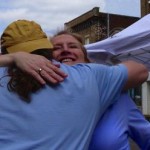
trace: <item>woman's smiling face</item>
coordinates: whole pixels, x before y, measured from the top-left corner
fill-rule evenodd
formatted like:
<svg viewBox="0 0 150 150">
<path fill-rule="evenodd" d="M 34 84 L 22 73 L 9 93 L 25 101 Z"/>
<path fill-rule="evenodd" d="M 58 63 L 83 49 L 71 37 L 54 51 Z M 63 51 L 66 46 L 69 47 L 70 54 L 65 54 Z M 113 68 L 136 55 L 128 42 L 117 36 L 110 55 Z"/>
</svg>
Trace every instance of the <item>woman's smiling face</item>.
<svg viewBox="0 0 150 150">
<path fill-rule="evenodd" d="M 54 46 L 53 54 L 53 58 L 58 61 L 62 63 L 64 63 L 68 65 L 73 65 L 79 63 L 84 63 L 85 61 L 84 57 L 85 57 L 83 52 L 81 43 L 75 38 L 71 35 L 67 34 L 60 34 L 62 35 L 58 35 L 52 38 L 51 40 Z"/>
</svg>

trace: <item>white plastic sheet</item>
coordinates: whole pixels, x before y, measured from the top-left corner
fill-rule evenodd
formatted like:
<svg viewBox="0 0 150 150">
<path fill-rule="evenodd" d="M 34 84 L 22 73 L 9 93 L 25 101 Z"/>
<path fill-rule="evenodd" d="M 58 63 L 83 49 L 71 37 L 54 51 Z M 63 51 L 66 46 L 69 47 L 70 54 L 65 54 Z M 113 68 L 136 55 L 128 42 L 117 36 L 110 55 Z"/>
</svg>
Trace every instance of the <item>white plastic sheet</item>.
<svg viewBox="0 0 150 150">
<path fill-rule="evenodd" d="M 85 46 L 88 52 L 91 59 L 96 61 L 97 62 L 105 61 L 109 61 L 109 59 L 113 57 L 122 61 L 123 60 L 131 59 L 134 60 L 139 61 L 145 64 L 150 68 L 150 14 L 148 14 L 130 26 L 118 33 L 113 36 L 101 41 L 94 43 L 86 45 Z M 104 55 L 108 57 L 102 57 Z M 100 57 L 98 57 L 98 56 L 103 55 Z M 99 60 L 100 58 L 101 60 L 101 61 Z"/>
</svg>

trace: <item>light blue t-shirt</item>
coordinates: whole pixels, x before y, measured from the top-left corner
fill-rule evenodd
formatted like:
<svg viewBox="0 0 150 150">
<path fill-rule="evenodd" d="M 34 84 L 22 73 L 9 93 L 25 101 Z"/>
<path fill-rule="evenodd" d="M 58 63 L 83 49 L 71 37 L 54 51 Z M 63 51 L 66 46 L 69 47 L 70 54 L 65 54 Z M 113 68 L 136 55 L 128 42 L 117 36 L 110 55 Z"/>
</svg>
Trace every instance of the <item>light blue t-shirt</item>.
<svg viewBox="0 0 150 150">
<path fill-rule="evenodd" d="M 101 65 L 93 64 L 80 64 L 72 66 L 61 65 L 61 69 L 65 71 L 69 75 L 66 79 L 58 85 L 52 86 L 47 85 L 36 93 L 32 95 L 32 99 L 31 103 L 27 103 L 21 100 L 18 95 L 8 91 L 6 87 L 8 78 L 6 77 L 2 78 L 1 82 L 3 86 L 0 89 L 0 148 L 3 150 L 81 150 L 88 149 L 89 143 L 94 129 L 96 124 L 108 106 L 112 104 L 118 97 L 127 79 L 127 68 L 123 65 L 119 65 L 114 67 L 110 67 Z M 2 74 L 2 76 L 6 73 Z"/>
</svg>

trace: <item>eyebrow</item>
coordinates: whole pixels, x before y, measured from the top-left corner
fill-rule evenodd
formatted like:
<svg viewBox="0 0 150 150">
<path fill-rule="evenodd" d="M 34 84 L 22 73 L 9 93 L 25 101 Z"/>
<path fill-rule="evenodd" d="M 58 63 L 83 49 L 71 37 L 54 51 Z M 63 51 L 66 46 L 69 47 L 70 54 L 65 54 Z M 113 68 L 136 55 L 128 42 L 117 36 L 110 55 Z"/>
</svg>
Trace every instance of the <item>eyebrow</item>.
<svg viewBox="0 0 150 150">
<path fill-rule="evenodd" d="M 76 45 L 80 45 L 80 43 L 75 42 L 77 43 L 72 42 L 68 42 L 70 43 L 67 43 L 67 45 L 76 44 Z M 54 44 L 54 46 L 60 46 L 64 44 L 65 43 L 56 43 L 58 44 Z"/>
</svg>

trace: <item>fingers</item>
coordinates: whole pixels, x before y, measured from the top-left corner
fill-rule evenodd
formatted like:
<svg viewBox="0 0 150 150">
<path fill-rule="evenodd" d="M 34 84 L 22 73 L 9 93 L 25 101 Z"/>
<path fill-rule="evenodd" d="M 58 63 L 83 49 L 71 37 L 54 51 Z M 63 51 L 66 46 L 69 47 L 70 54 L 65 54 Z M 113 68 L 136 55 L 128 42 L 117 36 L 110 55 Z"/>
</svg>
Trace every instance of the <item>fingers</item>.
<svg viewBox="0 0 150 150">
<path fill-rule="evenodd" d="M 56 84 L 62 81 L 63 81 L 63 77 L 62 79 L 58 79 L 54 77 L 52 77 L 56 75 L 51 76 L 51 75 L 42 69 L 39 71 L 39 69 L 34 70 L 36 69 L 29 69 L 28 67 L 28 70 L 24 71 L 33 77 L 35 79 L 42 85 L 45 85 L 46 83 L 46 81 L 53 84 Z M 58 78 L 60 78 L 59 75 Z"/>
<path fill-rule="evenodd" d="M 54 84 L 58 83 L 63 81 L 64 79 L 58 76 L 59 77 L 55 77 L 55 75 L 52 75 L 48 73 L 44 70 L 43 69 L 40 73 L 40 76 L 47 81 Z"/>
<path fill-rule="evenodd" d="M 43 69 L 49 73 L 53 75 L 57 75 L 56 74 L 59 76 L 63 77 L 63 78 L 67 77 L 67 74 L 59 68 L 61 66 L 58 65 L 57 67 L 56 63 L 55 65 L 51 63 L 47 63 L 49 64 L 46 64 L 46 66 L 43 66 Z"/>
<path fill-rule="evenodd" d="M 49 63 L 43 66 L 42 67 L 42 71 L 40 71 L 40 75 L 47 81 L 53 83 L 58 83 L 63 81 L 67 76 L 67 74 L 66 74 L 59 68 L 52 64 Z"/>
<path fill-rule="evenodd" d="M 38 72 L 37 74 L 37 71 L 33 70 L 26 72 L 29 74 L 39 82 L 40 84 L 45 85 L 46 83 L 46 82 L 41 76 Z"/>
<path fill-rule="evenodd" d="M 46 84 L 46 81 L 52 83 L 56 84 L 57 83 L 61 82 L 67 77 L 67 73 L 66 75 L 60 68 L 60 65 L 58 64 L 52 64 L 51 61 L 50 61 L 44 57 L 39 55 L 24 53 L 20 53 L 17 55 L 15 55 L 14 61 L 18 68 L 19 68 L 23 71 L 34 77 L 38 82 L 42 84 Z"/>
<path fill-rule="evenodd" d="M 54 64 L 56 63 L 52 64 L 58 68 L 60 68 L 60 64 Z"/>
<path fill-rule="evenodd" d="M 42 64 L 42 66 L 40 64 L 39 66 L 41 66 L 41 67 L 38 67 L 38 70 L 37 67 L 33 67 L 32 65 L 32 70 L 35 70 L 31 72 L 30 70 L 30 72 L 28 71 L 29 74 L 32 74 L 33 77 L 42 84 L 46 84 L 46 81 L 50 83 L 56 84 L 63 81 L 67 76 L 66 72 L 65 74 L 60 68 L 57 68 L 60 67 L 60 65 L 56 66 L 58 65 L 50 64 L 52 63 L 49 61 Z"/>
<path fill-rule="evenodd" d="M 29 74 L 41 84 L 44 85 L 46 84 L 46 80 L 47 81 L 53 84 L 56 84 L 64 80 L 62 79 L 64 78 L 59 79 L 59 80 L 47 73 L 46 71 L 42 70 L 40 72 L 36 70 L 31 70 L 27 72 Z M 58 78 L 60 78 L 59 76 Z"/>
</svg>

